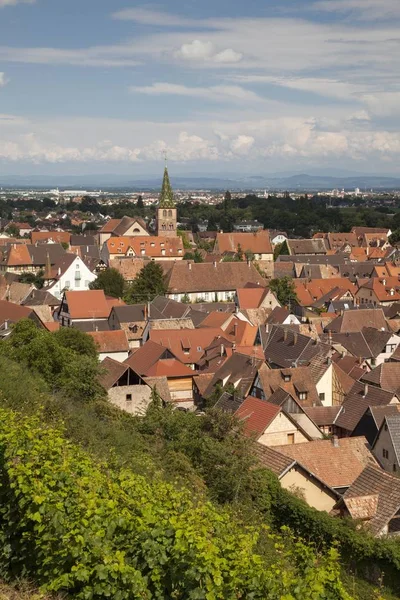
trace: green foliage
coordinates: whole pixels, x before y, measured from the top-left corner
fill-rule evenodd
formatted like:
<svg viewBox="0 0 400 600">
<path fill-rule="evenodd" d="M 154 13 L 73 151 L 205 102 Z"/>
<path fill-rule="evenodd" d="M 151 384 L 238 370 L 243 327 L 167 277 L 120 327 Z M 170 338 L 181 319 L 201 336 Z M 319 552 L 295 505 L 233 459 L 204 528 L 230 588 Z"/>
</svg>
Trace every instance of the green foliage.
<svg viewBox="0 0 400 600">
<path fill-rule="evenodd" d="M 20 236 L 20 232 L 18 227 L 13 223 L 12 223 L 7 226 L 6 231 L 11 237 L 15 237 L 16 238 Z"/>
<path fill-rule="evenodd" d="M 319 556 L 309 545 L 293 540 L 286 531 L 284 539 L 264 529 L 264 536 L 269 539 L 273 560 L 268 564 L 255 550 L 259 537 L 253 529 L 240 526 L 227 512 L 217 509 L 200 498 L 193 500 L 190 493 L 158 480 L 149 483 L 142 476 L 97 465 L 82 451 L 68 442 L 59 430 L 42 426 L 39 417 L 20 418 L 10 410 L 2 409 L 0 413 L 0 473 L 2 480 L 0 491 L 0 574 L 6 578 L 24 576 L 35 580 L 45 592 L 66 592 L 76 599 L 98 598 L 131 599 L 222 599 L 245 598 L 278 600 L 284 598 L 299 599 L 351 600 L 341 584 L 337 550 L 333 549 Z"/>
<path fill-rule="evenodd" d="M 282 255 L 289 255 L 289 251 L 286 240 L 283 242 L 275 245 L 274 250 L 274 261 L 276 261 L 279 256 Z"/>
<path fill-rule="evenodd" d="M 42 289 L 44 285 L 44 272 L 43 270 L 39 270 L 37 274 L 30 272 L 24 272 L 20 274 L 19 279 L 20 282 L 23 283 L 33 284 L 37 289 Z"/>
<path fill-rule="evenodd" d="M 227 190 L 224 197 L 224 210 L 226 213 L 230 211 L 232 207 L 232 198 L 231 194 L 229 190 Z"/>
<path fill-rule="evenodd" d="M 158 296 L 164 296 L 167 291 L 167 286 L 165 282 L 165 277 L 161 265 L 153 261 L 149 261 L 141 270 L 131 285 L 127 290 L 124 297 L 125 301 L 130 304 L 151 301 Z"/>
<path fill-rule="evenodd" d="M 125 287 L 125 281 L 122 275 L 117 269 L 113 268 L 108 268 L 99 273 L 96 280 L 92 282 L 89 286 L 91 290 L 104 290 L 105 295 L 117 298 L 122 298 L 124 293 Z"/>
<path fill-rule="evenodd" d="M 204 262 L 202 257 L 199 251 L 197 250 L 193 251 L 195 252 L 186 252 L 183 258 L 185 259 L 183 260 L 192 260 L 196 263 L 202 263 Z"/>
<path fill-rule="evenodd" d="M 90 400 L 104 395 L 104 391 L 98 381 L 100 371 L 96 353 L 93 352 L 93 341 L 85 339 L 86 334 L 80 332 L 60 333 L 62 332 L 52 333 L 39 329 L 30 319 L 23 319 L 15 325 L 11 336 L 7 340 L 0 342 L 0 353 L 18 362 L 22 363 L 34 372 L 40 374 L 48 385 L 55 391 L 67 392 L 69 397 L 84 400 Z"/>
<path fill-rule="evenodd" d="M 177 232 L 177 236 L 180 237 L 181 237 L 184 249 L 190 250 L 192 247 L 187 236 L 187 232 L 181 229 L 178 229 Z"/>
<path fill-rule="evenodd" d="M 400 241 L 400 228 L 396 228 L 398 229 L 395 229 L 389 238 L 389 243 L 394 246 L 398 244 Z"/>
<path fill-rule="evenodd" d="M 289 277 L 286 276 L 281 278 L 271 279 L 269 282 L 269 289 L 274 292 L 278 300 L 283 306 L 287 306 L 292 303 L 297 301 L 297 297 L 293 280 Z"/>
<path fill-rule="evenodd" d="M 139 195 L 137 199 L 136 208 L 142 210 L 140 209 L 144 209 L 144 204 L 142 195 Z"/>
</svg>

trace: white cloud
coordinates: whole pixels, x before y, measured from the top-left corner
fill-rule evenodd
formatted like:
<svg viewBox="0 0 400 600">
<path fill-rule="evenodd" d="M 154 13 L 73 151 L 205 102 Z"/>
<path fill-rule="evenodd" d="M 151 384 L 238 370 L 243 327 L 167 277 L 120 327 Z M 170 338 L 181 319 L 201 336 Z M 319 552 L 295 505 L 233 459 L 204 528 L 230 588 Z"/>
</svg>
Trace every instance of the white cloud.
<svg viewBox="0 0 400 600">
<path fill-rule="evenodd" d="M 197 98 L 202 98 L 215 101 L 226 102 L 228 99 L 240 102 L 244 101 L 259 102 L 263 100 L 253 92 L 236 85 L 222 85 L 206 87 L 191 87 L 179 84 L 158 82 L 148 86 L 131 86 L 130 91 L 134 93 L 141 93 L 149 95 L 168 95 L 187 96 Z"/>
<path fill-rule="evenodd" d="M 315 2 L 312 6 L 313 9 L 329 12 L 349 13 L 352 16 L 359 16 L 365 20 L 383 20 L 400 17 L 400 4 L 398 0 L 322 0 Z"/>
<path fill-rule="evenodd" d="M 313 165 L 318 161 L 358 161 L 369 162 L 375 170 L 380 161 L 391 161 L 396 165 L 400 157 L 400 132 L 374 131 L 373 125 L 368 129 L 355 129 L 351 120 L 318 122 L 310 117 L 277 117 L 210 121 L 198 122 L 194 121 L 165 123 L 157 122 L 128 121 L 115 119 L 85 119 L 43 120 L 29 121 L 4 115 L 5 121 L 0 116 L 0 158 L 12 161 L 23 161 L 38 164 L 71 162 L 75 163 L 140 164 L 150 161 L 161 161 L 163 152 L 166 148 L 171 160 L 183 163 L 198 162 L 209 164 L 216 161 L 229 162 L 236 166 L 260 168 L 268 157 L 268 164 L 280 168 L 285 160 L 289 164 L 301 164 L 309 160 Z"/>
<path fill-rule="evenodd" d="M 7 82 L 6 79 L 5 74 L 4 72 L 0 72 L 0 87 L 1 87 L 5 86 Z"/>
<path fill-rule="evenodd" d="M 372 113 L 378 116 L 385 116 L 400 115 L 400 91 L 395 92 L 376 92 L 373 94 L 367 94 L 362 97 L 364 101 Z"/>
<path fill-rule="evenodd" d="M 100 46 L 78 49 L 40 48 L 24 48 L 0 47 L 0 59 L 4 62 L 12 62 L 32 64 L 42 64 L 69 65 L 87 67 L 109 67 L 136 66 L 142 63 L 134 58 L 134 52 L 131 46 Z"/>
<path fill-rule="evenodd" d="M 118 20 L 131 21 L 144 25 L 169 27 L 167 26 L 178 27 L 189 27 L 198 25 L 197 21 L 183 17 L 172 15 L 168 13 L 160 11 L 155 11 L 141 7 L 125 9 L 115 12 L 112 16 L 113 18 Z"/>
<path fill-rule="evenodd" d="M 20 3 L 22 3 L 31 4 L 35 2 L 35 0 L 0 0 L 0 8 L 2 8 L 8 6 L 14 6 Z"/>
<path fill-rule="evenodd" d="M 238 63 L 243 57 L 242 53 L 237 52 L 230 48 L 221 51 L 217 51 L 214 44 L 208 41 L 202 41 L 197 39 L 189 43 L 183 44 L 179 50 L 174 54 L 179 58 L 186 60 L 202 61 L 209 61 L 219 63 Z"/>
<path fill-rule="evenodd" d="M 254 137 L 246 135 L 238 135 L 231 143 L 231 148 L 233 152 L 240 155 L 244 155 L 248 154 L 250 150 L 253 146 L 255 142 Z"/>
</svg>

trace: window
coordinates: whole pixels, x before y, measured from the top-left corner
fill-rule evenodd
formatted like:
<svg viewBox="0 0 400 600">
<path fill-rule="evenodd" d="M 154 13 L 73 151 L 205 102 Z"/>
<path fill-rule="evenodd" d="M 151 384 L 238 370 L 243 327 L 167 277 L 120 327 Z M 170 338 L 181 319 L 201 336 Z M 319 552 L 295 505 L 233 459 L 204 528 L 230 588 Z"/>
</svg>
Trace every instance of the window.
<svg viewBox="0 0 400 600">
<path fill-rule="evenodd" d="M 300 392 L 299 395 L 299 399 L 302 400 L 307 400 L 307 392 Z"/>
<path fill-rule="evenodd" d="M 294 444 L 295 440 L 295 434 L 293 433 L 289 433 L 291 434 L 287 434 L 287 443 L 290 444 Z"/>
<path fill-rule="evenodd" d="M 397 469 L 396 464 L 393 464 L 393 472 L 396 472 Z"/>
<path fill-rule="evenodd" d="M 386 353 L 392 353 L 396 350 L 397 346 L 396 344 L 387 344 L 386 349 Z"/>
<path fill-rule="evenodd" d="M 126 401 L 128 402 L 132 401 L 132 394 L 126 394 Z"/>
<path fill-rule="evenodd" d="M 81 281 L 79 280 L 81 279 L 76 279 L 75 282 L 75 288 L 80 288 Z"/>
<path fill-rule="evenodd" d="M 388 450 L 384 449 L 382 450 L 383 456 L 383 458 L 387 459 L 389 458 L 389 454 Z"/>
<path fill-rule="evenodd" d="M 321 402 L 325 401 L 325 393 L 319 393 L 319 398 Z"/>
</svg>

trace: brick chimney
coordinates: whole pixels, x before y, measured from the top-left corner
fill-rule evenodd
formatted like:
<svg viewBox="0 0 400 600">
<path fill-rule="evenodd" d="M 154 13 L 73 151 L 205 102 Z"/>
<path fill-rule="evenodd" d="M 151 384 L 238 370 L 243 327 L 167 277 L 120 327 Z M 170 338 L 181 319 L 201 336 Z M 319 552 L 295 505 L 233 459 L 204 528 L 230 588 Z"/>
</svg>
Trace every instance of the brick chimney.
<svg viewBox="0 0 400 600">
<path fill-rule="evenodd" d="M 339 448 L 339 439 L 337 435 L 334 435 L 332 438 L 332 443 L 333 447 L 338 448 Z"/>
</svg>

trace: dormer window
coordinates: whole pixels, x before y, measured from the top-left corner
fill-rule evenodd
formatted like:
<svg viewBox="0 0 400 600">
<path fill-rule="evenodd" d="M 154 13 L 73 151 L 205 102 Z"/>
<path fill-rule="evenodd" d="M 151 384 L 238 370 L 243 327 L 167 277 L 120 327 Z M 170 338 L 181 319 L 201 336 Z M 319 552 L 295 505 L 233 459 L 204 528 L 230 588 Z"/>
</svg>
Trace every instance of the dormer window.
<svg viewBox="0 0 400 600">
<path fill-rule="evenodd" d="M 302 400 L 307 400 L 308 393 L 305 391 L 299 393 L 299 399 Z"/>
</svg>

